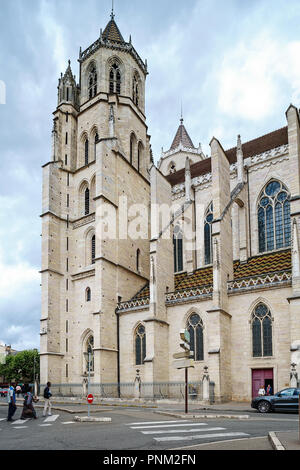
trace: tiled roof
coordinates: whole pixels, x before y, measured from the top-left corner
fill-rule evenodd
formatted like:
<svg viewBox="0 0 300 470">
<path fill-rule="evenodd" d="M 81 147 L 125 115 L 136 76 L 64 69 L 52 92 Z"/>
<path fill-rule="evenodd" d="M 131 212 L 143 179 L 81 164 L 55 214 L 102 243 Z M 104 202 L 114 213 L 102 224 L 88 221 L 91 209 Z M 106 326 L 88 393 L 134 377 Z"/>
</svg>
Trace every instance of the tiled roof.
<svg viewBox="0 0 300 470">
<path fill-rule="evenodd" d="M 242 144 L 243 155 L 245 159 L 252 156 L 257 155 L 277 147 L 284 145 L 288 143 L 288 137 L 287 126 L 250 141 Z M 192 178 L 211 172 L 211 158 L 208 158 L 191 165 L 191 176 Z M 172 186 L 183 182 L 185 177 L 185 168 L 167 176 L 166 177 Z M 226 150 L 225 153 L 230 164 L 237 162 L 236 161 L 236 147 Z"/>
<path fill-rule="evenodd" d="M 102 35 L 102 38 L 107 40 L 119 42 L 125 42 L 119 29 L 115 21 L 114 20 L 113 15 L 111 19 L 105 29 Z"/>
<path fill-rule="evenodd" d="M 184 125 L 183 124 L 183 119 L 181 119 L 181 123 L 178 128 L 177 132 L 171 145 L 170 150 L 174 150 L 178 147 L 181 142 L 183 146 L 184 147 L 190 148 L 194 148 L 194 147 L 193 143 Z"/>
<path fill-rule="evenodd" d="M 291 270 L 291 249 L 268 253 L 252 257 L 245 263 L 240 263 L 239 261 L 235 261 L 233 266 L 234 272 L 234 280 L 235 280 L 247 277 L 264 275 L 285 270 Z M 191 274 L 183 273 L 175 274 L 175 291 L 188 288 L 199 287 L 213 284 L 213 270 L 212 266 L 205 267 L 196 270 Z M 150 296 L 149 287 L 148 282 L 144 287 L 132 300 Z"/>
</svg>

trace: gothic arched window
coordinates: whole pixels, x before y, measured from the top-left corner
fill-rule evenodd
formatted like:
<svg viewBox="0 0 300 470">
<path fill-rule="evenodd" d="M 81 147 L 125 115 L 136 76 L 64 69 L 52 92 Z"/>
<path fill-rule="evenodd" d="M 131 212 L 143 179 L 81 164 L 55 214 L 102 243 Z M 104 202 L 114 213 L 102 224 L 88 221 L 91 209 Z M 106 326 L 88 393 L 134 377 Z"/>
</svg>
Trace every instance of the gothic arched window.
<svg viewBox="0 0 300 470">
<path fill-rule="evenodd" d="M 194 354 L 194 360 L 199 361 L 204 360 L 203 332 L 203 322 L 198 314 L 194 313 L 189 317 L 187 324 L 187 329 L 190 335 L 190 349 Z"/>
<path fill-rule="evenodd" d="M 133 79 L 133 89 L 132 91 L 133 101 L 138 107 L 139 101 L 139 87 L 138 80 L 136 76 L 136 74 Z"/>
<path fill-rule="evenodd" d="M 274 180 L 267 184 L 261 194 L 258 206 L 258 225 L 259 247 L 259 253 L 290 246 L 291 242 L 291 231 L 290 208 L 290 196 L 286 187 L 280 182 Z"/>
<path fill-rule="evenodd" d="M 96 161 L 96 145 L 99 139 L 99 137 L 98 133 L 95 134 L 94 145 L 94 158 Z"/>
<path fill-rule="evenodd" d="M 97 73 L 95 65 L 92 65 L 89 71 L 88 78 L 88 93 L 89 99 L 93 98 L 97 93 Z"/>
<path fill-rule="evenodd" d="M 253 357 L 272 356 L 273 352 L 272 343 L 272 319 L 270 311 L 266 305 L 261 302 L 254 310 L 252 314 L 251 322 L 252 326 L 252 337 Z"/>
<path fill-rule="evenodd" d="M 146 337 L 145 328 L 143 325 L 139 325 L 135 333 L 135 353 L 136 359 L 135 363 L 136 365 L 140 365 L 144 363 L 144 360 L 146 356 Z"/>
<path fill-rule="evenodd" d="M 91 240 L 91 256 L 92 264 L 95 264 L 95 248 L 96 250 L 95 243 L 95 236 L 94 234 Z"/>
<path fill-rule="evenodd" d="M 174 229 L 173 236 L 173 240 L 174 260 L 174 273 L 178 272 L 183 271 L 183 241 L 182 232 L 179 226 L 177 224 Z"/>
<path fill-rule="evenodd" d="M 85 215 L 88 215 L 89 213 L 90 197 L 90 193 L 89 188 L 86 188 L 85 193 Z"/>
<path fill-rule="evenodd" d="M 138 147 L 137 165 L 138 172 L 139 170 L 140 172 L 141 160 L 143 148 L 143 146 L 141 142 L 139 142 Z"/>
<path fill-rule="evenodd" d="M 89 301 L 91 301 L 91 289 L 88 287 L 87 286 L 86 293 L 86 299 L 87 303 Z"/>
<path fill-rule="evenodd" d="M 85 165 L 88 165 L 89 161 L 89 142 L 87 138 L 85 141 Z"/>
<path fill-rule="evenodd" d="M 86 342 L 86 347 L 84 352 L 86 368 L 86 372 L 88 372 L 89 369 L 91 373 L 92 372 L 94 371 L 94 340 L 93 336 L 89 336 L 89 337 Z"/>
<path fill-rule="evenodd" d="M 119 67 L 119 66 L 116 62 L 111 66 L 109 74 L 109 93 L 115 93 L 120 94 L 121 92 L 121 73 Z"/>
<path fill-rule="evenodd" d="M 212 263 L 212 231 L 213 209 L 213 203 L 211 203 L 206 211 L 205 215 L 204 228 L 204 243 L 205 263 L 206 265 Z"/>
</svg>

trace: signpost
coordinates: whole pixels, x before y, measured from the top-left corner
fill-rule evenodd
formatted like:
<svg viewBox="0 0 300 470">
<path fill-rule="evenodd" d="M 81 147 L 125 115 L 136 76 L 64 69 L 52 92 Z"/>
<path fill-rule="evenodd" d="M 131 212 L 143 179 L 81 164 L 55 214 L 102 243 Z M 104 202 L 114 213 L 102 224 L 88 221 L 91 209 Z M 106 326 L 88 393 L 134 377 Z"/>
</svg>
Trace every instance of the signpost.
<svg viewBox="0 0 300 470">
<path fill-rule="evenodd" d="M 180 333 L 181 342 L 180 345 L 184 350 L 183 352 L 173 354 L 173 358 L 176 360 L 173 362 L 173 366 L 178 369 L 185 369 L 185 413 L 188 414 L 188 368 L 194 367 L 192 358 L 194 353 L 190 349 L 190 333 L 186 330 L 181 330 Z"/>
<path fill-rule="evenodd" d="M 87 396 L 87 400 L 89 404 L 92 404 L 93 402 L 94 397 L 92 396 L 94 395 L 90 394 Z"/>
</svg>

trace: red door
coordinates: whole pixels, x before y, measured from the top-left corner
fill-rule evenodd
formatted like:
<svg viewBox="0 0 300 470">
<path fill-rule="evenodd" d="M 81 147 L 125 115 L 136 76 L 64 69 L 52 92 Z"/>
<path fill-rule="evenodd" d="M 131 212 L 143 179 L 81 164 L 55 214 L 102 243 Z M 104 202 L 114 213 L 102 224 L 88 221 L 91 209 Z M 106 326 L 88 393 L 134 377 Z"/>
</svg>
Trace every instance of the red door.
<svg viewBox="0 0 300 470">
<path fill-rule="evenodd" d="M 274 393 L 273 382 L 273 369 L 252 369 L 252 396 L 253 398 L 258 396 L 258 391 L 261 386 L 265 387 L 265 389 L 268 384 L 270 384 L 272 388 L 272 393 Z"/>
</svg>

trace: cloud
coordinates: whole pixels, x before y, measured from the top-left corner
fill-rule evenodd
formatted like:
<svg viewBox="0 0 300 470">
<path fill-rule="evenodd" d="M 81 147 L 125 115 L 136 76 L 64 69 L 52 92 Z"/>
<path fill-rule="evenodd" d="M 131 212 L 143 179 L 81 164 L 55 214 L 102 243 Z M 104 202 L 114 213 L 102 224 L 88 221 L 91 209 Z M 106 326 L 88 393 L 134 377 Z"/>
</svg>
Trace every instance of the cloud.
<svg viewBox="0 0 300 470">
<path fill-rule="evenodd" d="M 240 42 L 226 53 L 219 72 L 219 92 L 218 105 L 221 112 L 229 116 L 256 121 L 267 119 L 277 107 L 277 103 L 281 101 L 281 90 L 283 86 L 290 88 L 292 92 L 291 98 L 299 101 L 300 83 L 299 74 L 300 68 L 298 62 L 294 59 L 300 54 L 300 41 L 295 41 L 285 44 L 275 39 L 267 32 L 262 32 L 246 43 L 245 41 Z"/>
</svg>

